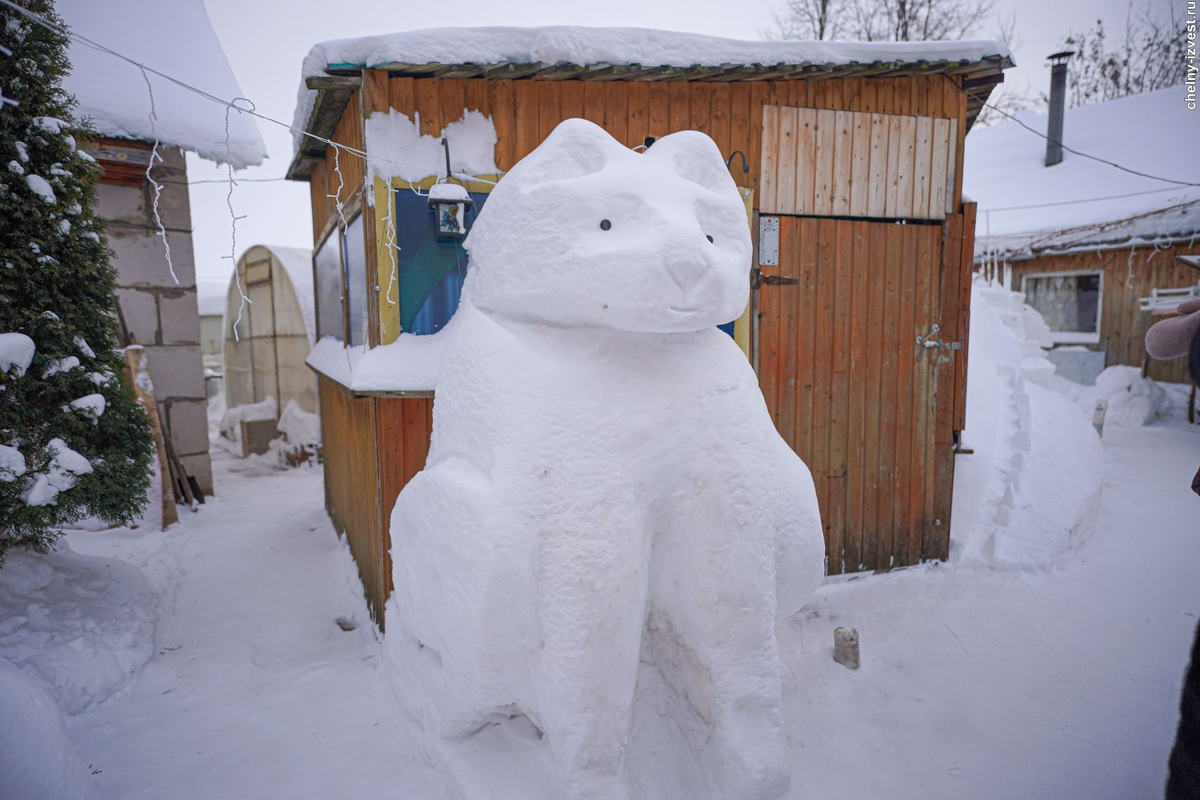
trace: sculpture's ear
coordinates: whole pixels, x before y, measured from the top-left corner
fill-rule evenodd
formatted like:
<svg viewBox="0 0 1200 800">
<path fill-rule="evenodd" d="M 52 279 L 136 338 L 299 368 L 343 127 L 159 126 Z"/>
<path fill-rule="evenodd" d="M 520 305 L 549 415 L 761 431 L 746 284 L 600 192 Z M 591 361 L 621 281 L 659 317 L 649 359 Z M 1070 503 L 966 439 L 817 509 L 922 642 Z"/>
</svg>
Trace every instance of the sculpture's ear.
<svg viewBox="0 0 1200 800">
<path fill-rule="evenodd" d="M 624 149 L 602 128 L 584 119 L 569 119 L 560 123 L 545 140 L 518 164 L 507 177 L 519 176 L 518 183 L 537 184 L 582 177 L 603 170 L 615 152 Z"/>
<path fill-rule="evenodd" d="M 703 133 L 695 131 L 679 131 L 657 140 L 646 152 L 646 156 L 667 161 L 678 175 L 713 192 L 724 193 L 736 191 L 736 186 L 716 145 L 710 137 Z"/>
</svg>

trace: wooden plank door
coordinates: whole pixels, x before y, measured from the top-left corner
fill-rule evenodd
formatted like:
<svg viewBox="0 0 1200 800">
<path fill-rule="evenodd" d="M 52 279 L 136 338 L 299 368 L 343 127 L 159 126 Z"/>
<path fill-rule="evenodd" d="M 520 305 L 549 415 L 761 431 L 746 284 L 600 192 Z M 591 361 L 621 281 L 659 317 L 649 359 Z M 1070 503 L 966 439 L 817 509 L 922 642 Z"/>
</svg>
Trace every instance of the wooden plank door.
<svg viewBox="0 0 1200 800">
<path fill-rule="evenodd" d="M 809 465 L 815 481 L 825 529 L 829 574 L 886 569 L 948 556 L 956 406 L 956 360 L 962 352 L 951 343 L 964 341 L 965 315 L 959 313 L 963 274 L 963 216 L 953 214 L 945 224 L 904 224 L 867 220 L 779 216 L 778 265 L 760 267 L 764 275 L 796 279 L 795 283 L 761 282 L 756 291 L 758 372 L 767 405 L 781 435 Z"/>
</svg>

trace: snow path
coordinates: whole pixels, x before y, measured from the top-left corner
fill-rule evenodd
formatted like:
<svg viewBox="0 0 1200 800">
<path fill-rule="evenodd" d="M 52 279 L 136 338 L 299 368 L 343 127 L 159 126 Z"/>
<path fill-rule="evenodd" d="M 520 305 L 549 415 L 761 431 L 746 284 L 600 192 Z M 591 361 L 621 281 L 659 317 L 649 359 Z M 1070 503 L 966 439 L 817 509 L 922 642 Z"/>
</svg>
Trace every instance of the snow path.
<svg viewBox="0 0 1200 800">
<path fill-rule="evenodd" d="M 944 565 L 825 585 L 816 604 L 795 617 L 789 666 L 795 676 L 784 704 L 796 756 L 794 785 L 806 787 L 797 797 L 879 798 L 1161 798 L 1167 758 L 1177 722 L 1179 692 L 1200 604 L 1200 500 L 1187 489 L 1200 461 L 1200 431 L 1177 423 L 1106 433 L 1107 475 L 1096 532 L 1063 567 L 1050 572 L 953 570 Z M 832 627 L 852 624 L 860 630 L 863 662 L 857 674 L 832 662 Z"/>
<path fill-rule="evenodd" d="M 1108 473 L 1097 530 L 1063 566 L 1049 572 L 957 569 L 942 565 L 825 584 L 813 604 L 791 621 L 781 644 L 787 666 L 785 709 L 795 760 L 792 798 L 1120 798 L 1161 796 L 1167 753 L 1174 734 L 1180 683 L 1200 605 L 1200 500 L 1186 489 L 1200 460 L 1200 431 L 1170 423 L 1107 433 Z M 345 634 L 333 622 L 342 615 L 366 619 L 365 607 L 346 576 L 348 560 L 325 515 L 319 470 L 281 472 L 219 454 L 214 462 L 223 496 L 168 540 L 180 565 L 174 612 L 165 609 L 156 652 L 130 697 L 69 719 L 70 735 L 84 761 L 102 769 L 101 784 L 112 798 L 318 798 L 379 796 L 444 800 L 440 779 L 421 759 L 391 690 L 369 625 Z M 664 765 L 676 758 L 652 721 L 635 735 L 631 764 L 657 763 L 661 774 L 644 774 L 636 797 L 683 800 L 686 782 Z M 832 628 L 854 624 L 862 637 L 863 669 L 851 673 L 831 660 Z M 497 779 L 496 800 L 538 797 Z M 653 716 L 656 688 L 648 685 L 639 702 L 639 717 Z M 73 536 L 75 550 L 89 551 Z"/>
<path fill-rule="evenodd" d="M 320 468 L 281 471 L 231 457 L 222 447 L 213 449 L 221 497 L 186 522 L 182 535 L 173 537 L 180 566 L 174 614 L 167 612 L 159 630 L 157 649 L 130 698 L 69 720 L 70 734 L 82 756 L 102 770 L 100 784 L 114 798 L 351 798 L 377 796 L 381 787 L 392 786 L 398 796 L 440 799 L 439 778 L 403 754 L 416 752 L 386 675 L 361 595 L 348 580 L 349 556 L 335 537 L 323 507 L 323 486 Z M 335 620 L 352 615 L 360 626 L 344 633 Z"/>
</svg>

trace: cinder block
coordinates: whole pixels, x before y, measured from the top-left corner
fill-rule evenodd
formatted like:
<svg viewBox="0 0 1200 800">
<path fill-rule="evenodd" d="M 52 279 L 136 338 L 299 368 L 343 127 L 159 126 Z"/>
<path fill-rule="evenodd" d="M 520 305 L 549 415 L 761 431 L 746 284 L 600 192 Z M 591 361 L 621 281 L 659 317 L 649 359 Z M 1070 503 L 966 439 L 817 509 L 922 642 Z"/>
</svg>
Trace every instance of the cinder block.
<svg viewBox="0 0 1200 800">
<path fill-rule="evenodd" d="M 175 346 L 146 346 L 146 352 L 150 375 L 154 385 L 156 398 L 161 402 L 180 398 L 184 399 L 203 400 L 205 393 L 203 374 L 202 356 L 199 345 L 179 345 Z"/>
<path fill-rule="evenodd" d="M 188 474 L 193 476 L 206 496 L 212 495 L 214 491 L 213 478 L 210 455 L 206 453 L 186 456 L 180 456 L 180 460 Z"/>
<path fill-rule="evenodd" d="M 163 344 L 200 344 L 200 326 L 196 291 L 190 290 L 162 290 L 159 294 L 159 307 Z"/>
<path fill-rule="evenodd" d="M 207 421 L 207 402 L 175 399 L 162 404 L 176 451 L 180 456 L 207 452 L 209 448 Z"/>
<path fill-rule="evenodd" d="M 146 345 L 159 344 L 159 323 L 156 293 L 134 289 L 117 289 L 116 293 L 127 328 L 135 343 Z"/>
<path fill-rule="evenodd" d="M 180 284 L 172 280 L 163 244 L 156 230 L 145 228 L 134 228 L 113 225 L 108 230 L 108 242 L 116 254 L 115 263 L 118 270 L 118 285 L 124 287 L 142 286 L 147 287 L 195 288 L 195 273 L 193 253 L 190 233 L 168 231 L 167 239 L 171 247 L 172 262 Z"/>
<path fill-rule="evenodd" d="M 104 183 L 98 183 L 97 188 L 97 198 L 96 213 L 110 223 L 122 223 L 126 225 L 146 226 L 148 221 L 146 216 L 145 193 L 140 187 L 136 187 Z"/>
</svg>

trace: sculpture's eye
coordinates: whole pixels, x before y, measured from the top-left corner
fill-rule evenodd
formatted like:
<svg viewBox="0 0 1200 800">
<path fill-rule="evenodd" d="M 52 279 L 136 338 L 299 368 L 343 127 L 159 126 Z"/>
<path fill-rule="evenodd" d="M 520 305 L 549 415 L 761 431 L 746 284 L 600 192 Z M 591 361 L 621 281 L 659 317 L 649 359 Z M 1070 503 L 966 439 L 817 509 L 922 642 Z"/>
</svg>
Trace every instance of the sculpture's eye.
<svg viewBox="0 0 1200 800">
<path fill-rule="evenodd" d="M 607 219 L 605 219 L 600 222 L 600 228 L 605 231 L 608 231 L 611 227 L 611 222 Z"/>
<path fill-rule="evenodd" d="M 714 241 L 713 237 L 710 235 L 706 235 L 707 240 L 711 243 L 715 242 Z"/>
</svg>

